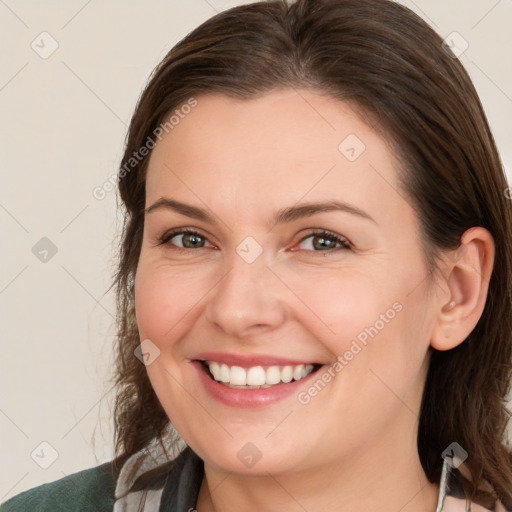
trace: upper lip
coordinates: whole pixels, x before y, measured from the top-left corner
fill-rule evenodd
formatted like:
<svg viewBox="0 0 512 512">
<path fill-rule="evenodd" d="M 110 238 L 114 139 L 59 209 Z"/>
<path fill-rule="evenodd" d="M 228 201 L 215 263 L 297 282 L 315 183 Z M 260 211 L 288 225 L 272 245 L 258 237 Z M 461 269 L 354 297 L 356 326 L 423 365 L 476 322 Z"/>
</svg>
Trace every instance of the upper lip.
<svg viewBox="0 0 512 512">
<path fill-rule="evenodd" d="M 293 366 L 302 364 L 306 365 L 311 364 L 318 364 L 313 360 L 303 360 L 287 358 L 271 355 L 246 355 L 229 353 L 213 352 L 203 352 L 190 359 L 206 362 L 207 361 L 214 361 L 219 363 L 223 363 L 229 366 L 239 366 L 244 368 L 248 368 L 256 366 L 284 366 L 291 365 Z"/>
</svg>

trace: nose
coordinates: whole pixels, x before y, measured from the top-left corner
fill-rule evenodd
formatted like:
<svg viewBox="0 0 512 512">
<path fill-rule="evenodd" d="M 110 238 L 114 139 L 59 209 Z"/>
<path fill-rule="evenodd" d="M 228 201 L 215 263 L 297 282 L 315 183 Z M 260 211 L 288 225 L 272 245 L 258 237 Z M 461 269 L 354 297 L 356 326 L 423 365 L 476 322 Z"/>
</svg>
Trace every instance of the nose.
<svg viewBox="0 0 512 512">
<path fill-rule="evenodd" d="M 245 262 L 236 252 L 230 261 L 231 265 L 224 275 L 210 293 L 208 302 L 205 308 L 205 315 L 207 320 L 224 334 L 240 339 L 278 328 L 286 319 L 286 309 L 284 303 L 284 287 L 282 283 L 267 266 L 262 254 L 256 261 L 251 263 Z"/>
</svg>

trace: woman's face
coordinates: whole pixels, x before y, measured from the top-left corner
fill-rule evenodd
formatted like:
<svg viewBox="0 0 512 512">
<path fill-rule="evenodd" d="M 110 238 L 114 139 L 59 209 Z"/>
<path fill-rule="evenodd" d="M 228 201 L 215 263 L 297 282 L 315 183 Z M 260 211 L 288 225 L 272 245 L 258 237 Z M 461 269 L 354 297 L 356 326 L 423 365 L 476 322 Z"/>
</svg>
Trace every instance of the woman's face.
<svg viewBox="0 0 512 512">
<path fill-rule="evenodd" d="M 197 105 L 184 112 L 154 148 L 148 167 L 144 235 L 136 277 L 136 314 L 149 378 L 169 418 L 186 442 L 212 467 L 245 474 L 291 473 L 356 461 L 374 463 L 416 453 L 417 416 L 428 363 L 427 352 L 435 318 L 436 287 L 432 287 L 422 251 L 418 219 L 398 185 L 397 160 L 386 143 L 345 104 L 306 90 L 284 89 L 253 100 L 236 100 L 219 95 L 197 96 Z"/>
</svg>

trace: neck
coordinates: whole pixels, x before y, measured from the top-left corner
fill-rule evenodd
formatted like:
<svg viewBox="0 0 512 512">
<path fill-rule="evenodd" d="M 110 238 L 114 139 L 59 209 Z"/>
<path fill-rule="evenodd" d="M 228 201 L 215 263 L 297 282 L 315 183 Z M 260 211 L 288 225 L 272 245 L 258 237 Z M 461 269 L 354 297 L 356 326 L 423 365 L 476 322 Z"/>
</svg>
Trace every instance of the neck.
<svg viewBox="0 0 512 512">
<path fill-rule="evenodd" d="M 440 486 L 428 482 L 420 463 L 416 445 L 415 429 L 405 438 L 385 439 L 381 438 L 365 443 L 364 450 L 358 449 L 354 455 L 345 457 L 341 463 L 324 465 L 299 472 L 274 474 L 267 473 L 256 476 L 241 475 L 223 471 L 205 464 L 205 474 L 198 498 L 197 512 L 216 512 L 292 510 L 332 512 L 435 512 Z"/>
</svg>

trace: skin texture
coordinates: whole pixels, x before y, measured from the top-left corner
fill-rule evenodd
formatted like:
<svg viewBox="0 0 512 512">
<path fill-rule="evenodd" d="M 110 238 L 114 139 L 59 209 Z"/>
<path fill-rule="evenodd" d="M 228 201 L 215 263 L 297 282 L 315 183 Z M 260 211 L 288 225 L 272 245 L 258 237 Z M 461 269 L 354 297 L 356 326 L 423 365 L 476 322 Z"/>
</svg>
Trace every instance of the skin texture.
<svg viewBox="0 0 512 512">
<path fill-rule="evenodd" d="M 146 208 L 164 196 L 207 210 L 215 219 L 214 225 L 161 207 L 146 214 L 143 243 L 136 278 L 136 312 L 141 340 L 149 339 L 161 353 L 146 369 L 153 386 L 174 427 L 205 462 L 205 475 L 197 507 L 198 512 L 246 510 L 371 511 L 435 511 L 439 486 L 428 482 L 419 462 L 416 440 L 420 402 L 429 360 L 429 345 L 444 351 L 462 342 L 475 325 L 483 310 L 494 253 L 492 237 L 482 227 L 466 231 L 460 250 L 447 254 L 436 277 L 427 271 L 416 213 L 398 184 L 398 164 L 386 142 L 357 116 L 350 106 L 310 90 L 283 89 L 252 100 L 235 100 L 219 95 L 197 96 L 198 105 L 155 146 L 149 163 L 146 187 Z M 272 405 L 252 409 L 227 406 L 210 397 L 191 362 L 199 352 L 214 351 L 247 355 L 268 355 L 292 358 L 329 365 L 349 349 L 353 340 L 397 303 L 402 307 L 314 398 L 302 405 L 295 394 Z M 338 200 L 363 210 L 373 221 L 348 212 L 329 211 L 277 225 L 269 221 L 276 210 L 303 203 Z M 193 228 L 201 233 L 200 246 L 178 251 L 185 241 L 179 234 L 162 246 L 158 239 L 172 228 Z M 349 250 L 333 242 L 324 250 L 310 233 L 325 229 L 349 240 Z M 351 133 L 363 142 L 366 149 L 352 162 L 338 147 Z M 264 251 L 249 264 L 235 250 L 250 235 Z M 248 468 L 236 454 L 248 442 L 256 446 L 262 459 Z"/>
</svg>

